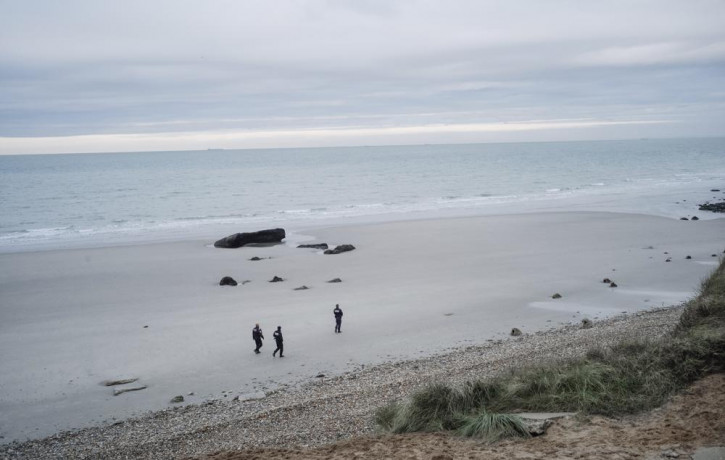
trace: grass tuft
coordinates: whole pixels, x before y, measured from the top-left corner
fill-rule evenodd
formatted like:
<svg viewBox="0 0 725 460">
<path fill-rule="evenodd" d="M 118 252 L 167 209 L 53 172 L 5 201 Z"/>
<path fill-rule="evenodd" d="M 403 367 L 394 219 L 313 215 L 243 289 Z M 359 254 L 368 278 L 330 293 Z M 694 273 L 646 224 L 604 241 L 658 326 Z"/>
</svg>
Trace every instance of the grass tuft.
<svg viewBox="0 0 725 460">
<path fill-rule="evenodd" d="M 528 430 L 522 419 L 516 415 L 506 414 L 491 413 L 484 411 L 477 415 L 464 418 L 462 426 L 457 431 L 461 436 L 479 438 L 489 442 L 494 442 L 503 438 L 518 437 L 530 437 Z"/>
<path fill-rule="evenodd" d="M 433 384 L 413 395 L 409 403 L 400 408 L 400 413 L 395 417 L 392 431 L 398 433 L 424 431 L 435 431 L 455 429 L 460 423 L 457 411 L 460 401 L 459 393 L 454 389 L 442 384 Z"/>
</svg>

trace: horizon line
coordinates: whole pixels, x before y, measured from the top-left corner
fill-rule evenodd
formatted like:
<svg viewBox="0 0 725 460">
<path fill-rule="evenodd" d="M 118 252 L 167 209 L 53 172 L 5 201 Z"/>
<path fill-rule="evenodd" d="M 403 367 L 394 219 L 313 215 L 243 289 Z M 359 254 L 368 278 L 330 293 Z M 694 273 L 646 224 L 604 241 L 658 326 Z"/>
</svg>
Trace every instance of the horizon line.
<svg viewBox="0 0 725 460">
<path fill-rule="evenodd" d="M 352 127 L 275 130 L 235 130 L 105 134 L 88 134 L 65 136 L 14 137 L 0 137 L 0 155 L 38 155 L 63 154 L 186 151 L 199 151 L 214 149 L 244 150 L 286 148 L 310 148 L 399 145 L 446 145 L 488 143 L 538 142 L 534 140 L 483 139 L 471 141 L 470 136 L 498 135 L 526 132 L 555 132 L 567 129 L 595 128 L 640 125 L 659 125 L 677 122 L 669 120 L 598 120 L 587 118 L 583 119 L 534 120 L 517 122 L 443 124 L 378 127 Z M 445 140 L 445 136 L 468 136 L 468 140 L 460 142 Z M 569 140 L 553 140 L 543 137 L 539 142 L 565 142 Z M 430 141 L 430 136 L 440 137 L 440 141 Z M 422 137 L 421 142 L 415 142 L 411 137 Z M 633 136 L 629 139 L 653 136 Z M 574 142 L 588 139 L 569 139 Z M 616 140 L 599 138 L 590 140 Z M 335 144 L 335 139 L 342 142 Z"/>
<path fill-rule="evenodd" d="M 148 153 L 201 152 L 275 150 L 303 150 L 326 149 L 401 147 L 444 146 L 515 144 L 544 144 L 567 143 L 608 142 L 637 141 L 714 139 L 725 139 L 725 135 L 683 136 L 655 136 L 623 138 L 599 138 L 564 140 L 529 140 L 462 142 L 443 142 L 439 143 L 433 142 L 415 144 L 407 143 L 373 144 L 350 144 L 314 146 L 253 147 L 225 148 L 166 149 L 150 150 L 117 150 L 86 152 L 48 152 L 26 153 L 0 153 L 0 157 L 21 156 L 45 156 L 68 155 L 94 155 Z"/>
</svg>

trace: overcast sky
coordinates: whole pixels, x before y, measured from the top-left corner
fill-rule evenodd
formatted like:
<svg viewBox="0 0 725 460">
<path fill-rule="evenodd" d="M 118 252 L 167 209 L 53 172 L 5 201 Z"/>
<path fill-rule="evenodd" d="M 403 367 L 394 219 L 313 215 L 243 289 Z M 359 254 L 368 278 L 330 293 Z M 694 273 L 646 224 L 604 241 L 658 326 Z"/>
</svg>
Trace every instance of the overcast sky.
<svg viewBox="0 0 725 460">
<path fill-rule="evenodd" d="M 205 0 L 0 0 L 0 154 L 225 148 L 531 141 L 725 135 L 725 0 L 526 1 L 284 0 L 275 1 Z"/>
</svg>

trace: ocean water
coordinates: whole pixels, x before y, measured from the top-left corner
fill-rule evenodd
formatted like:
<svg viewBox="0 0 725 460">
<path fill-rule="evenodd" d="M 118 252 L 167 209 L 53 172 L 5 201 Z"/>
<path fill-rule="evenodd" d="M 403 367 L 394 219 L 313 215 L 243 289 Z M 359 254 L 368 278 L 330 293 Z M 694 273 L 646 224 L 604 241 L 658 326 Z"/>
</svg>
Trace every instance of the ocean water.
<svg viewBox="0 0 725 460">
<path fill-rule="evenodd" d="M 681 216 L 719 217 L 696 209 L 696 203 L 725 198 L 723 192 L 710 192 L 715 188 L 725 191 L 725 138 L 543 143 L 444 145 L 244 150 L 227 150 L 91 154 L 0 156 L 0 252 L 106 245 L 197 237 L 226 236 L 224 232 L 251 231 L 271 226 L 298 227 L 429 217 L 523 212 L 576 210 L 634 212 L 677 218 Z"/>
</svg>

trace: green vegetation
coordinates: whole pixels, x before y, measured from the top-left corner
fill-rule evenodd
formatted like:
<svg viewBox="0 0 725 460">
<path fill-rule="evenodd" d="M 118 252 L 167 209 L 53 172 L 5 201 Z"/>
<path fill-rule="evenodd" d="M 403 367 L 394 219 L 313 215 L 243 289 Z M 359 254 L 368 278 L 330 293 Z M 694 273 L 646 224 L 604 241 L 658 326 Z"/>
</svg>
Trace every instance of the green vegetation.
<svg viewBox="0 0 725 460">
<path fill-rule="evenodd" d="M 415 393 L 406 402 L 387 405 L 376 412 L 376 422 L 382 430 L 397 433 L 427 431 L 455 431 L 465 436 L 479 437 L 491 441 L 508 436 L 528 436 L 520 419 L 508 413 L 527 411 L 574 411 L 586 414 L 614 415 L 639 412 L 659 406 L 672 394 L 707 374 L 725 371 L 725 260 L 710 277 L 702 283 L 698 296 L 688 303 L 674 332 L 661 340 L 626 341 L 608 349 L 592 349 L 581 359 L 519 370 L 509 375 L 487 380 L 472 381 L 457 389 L 437 383 Z"/>
<path fill-rule="evenodd" d="M 527 428 L 521 418 L 515 415 L 490 413 L 483 411 L 479 415 L 466 417 L 458 431 L 462 436 L 480 438 L 489 442 L 493 442 L 505 437 L 529 437 L 529 433 Z"/>
</svg>

